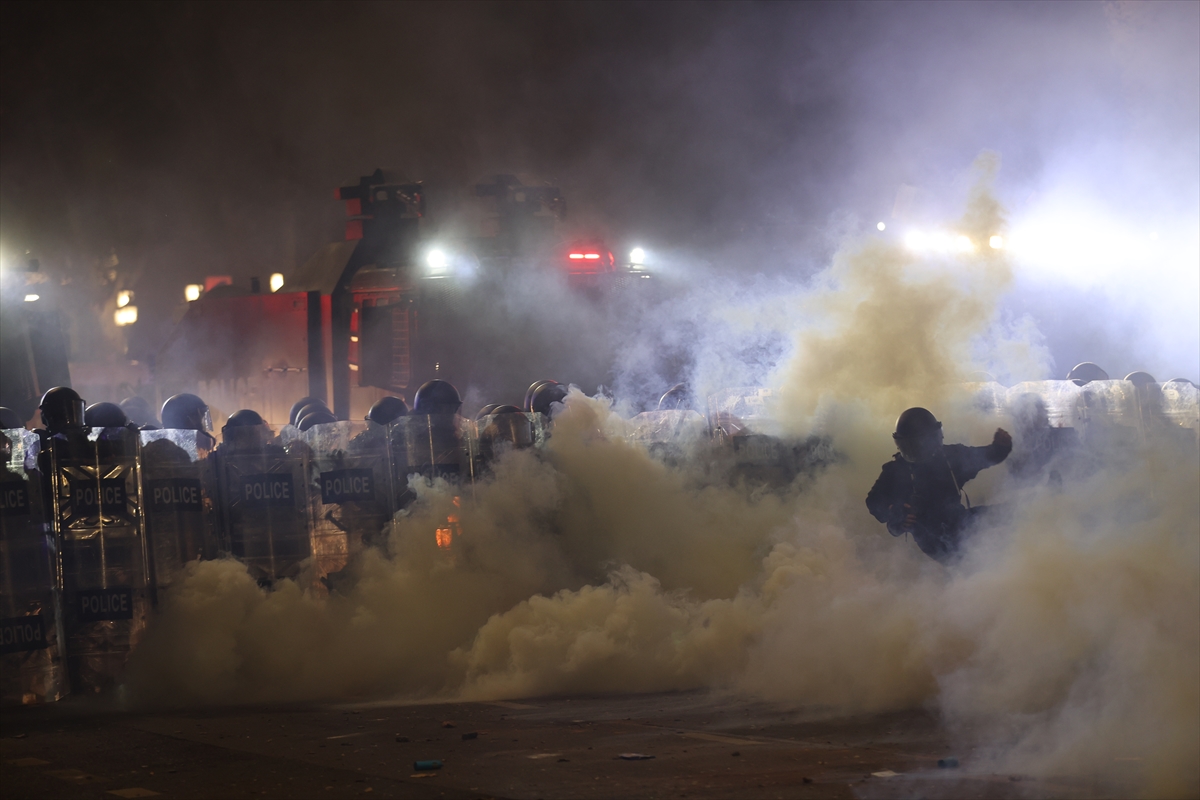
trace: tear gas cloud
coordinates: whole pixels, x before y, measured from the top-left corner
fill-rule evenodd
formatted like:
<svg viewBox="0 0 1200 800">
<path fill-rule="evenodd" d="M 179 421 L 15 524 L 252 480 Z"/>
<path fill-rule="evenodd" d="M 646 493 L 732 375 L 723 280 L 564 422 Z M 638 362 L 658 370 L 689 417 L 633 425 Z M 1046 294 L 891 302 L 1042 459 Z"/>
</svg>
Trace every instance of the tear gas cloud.
<svg viewBox="0 0 1200 800">
<path fill-rule="evenodd" d="M 730 309 L 723 324 L 773 328 L 780 358 L 769 374 L 782 430 L 826 435 L 839 456 L 775 493 L 721 473 L 721 448 L 696 440 L 673 467 L 624 438 L 629 424 L 607 401 L 571 392 L 544 453 L 507 453 L 459 510 L 462 531 L 452 555 L 437 548 L 433 531 L 453 508 L 454 487 L 412 479 L 420 500 L 396 518 L 385 550 L 368 550 L 350 566 L 355 580 L 327 597 L 288 581 L 264 592 L 235 561 L 197 563 L 171 592 L 130 665 L 128 696 L 139 703 L 185 705 L 323 699 L 498 699 L 573 692 L 619 692 L 706 688 L 750 695 L 829 714 L 934 706 L 950 725 L 982 731 L 995 767 L 1037 774 L 1108 775 L 1116 757 L 1141 757 L 1140 790 L 1149 796 L 1188 796 L 1197 792 L 1200 742 L 1200 508 L 1197 453 L 1151 437 L 1059 487 L 1021 484 L 997 466 L 972 499 L 1012 505 L 1014 522 L 980 532 L 957 565 L 946 569 L 890 535 L 866 514 L 861 500 L 892 450 L 889 435 L 896 410 L 915 403 L 934 408 L 946 422 L 947 441 L 977 442 L 1005 419 L 975 409 L 961 382 L 978 367 L 1023 372 L 1045 353 L 1013 333 L 995 300 L 1014 278 L 1006 253 L 986 250 L 930 261 L 882 241 L 849 244 L 811 286 L 751 306 L 745 297 Z M 975 165 L 977 181 L 961 223 L 969 230 L 1003 230 L 1002 210 L 986 189 L 996 161 L 986 154 Z M 898 315 L 878 307 L 897 296 L 920 313 Z M 691 362 L 701 368 L 721 359 L 698 351 Z M 695 385 L 727 376 L 699 369 Z"/>
</svg>

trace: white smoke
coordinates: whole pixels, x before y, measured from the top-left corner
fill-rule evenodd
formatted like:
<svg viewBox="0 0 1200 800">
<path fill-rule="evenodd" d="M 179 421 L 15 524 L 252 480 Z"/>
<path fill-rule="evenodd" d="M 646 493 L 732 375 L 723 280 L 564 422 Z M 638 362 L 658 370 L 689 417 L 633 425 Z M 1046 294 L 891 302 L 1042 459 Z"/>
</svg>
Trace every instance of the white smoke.
<svg viewBox="0 0 1200 800">
<path fill-rule="evenodd" d="M 793 432 L 828 434 L 842 457 L 815 476 L 773 493 L 726 479 L 714 444 L 696 444 L 679 468 L 668 467 L 622 436 L 626 424 L 603 401 L 570 394 L 545 452 L 510 452 L 456 509 L 453 486 L 413 481 L 420 500 L 398 518 L 386 551 L 368 550 L 352 565 L 353 582 L 328 598 L 287 581 L 265 592 L 233 561 L 194 564 L 170 594 L 130 666 L 130 696 L 147 703 L 182 704 L 401 696 L 494 699 L 567 692 L 625 692 L 716 686 L 835 714 L 934 705 L 951 723 L 990 731 L 996 758 L 1034 774 L 1107 774 L 1117 756 L 1143 758 L 1146 794 L 1188 796 L 1200 787 L 1200 505 L 1195 445 L 1177 451 L 1152 439 L 1089 478 L 1018 491 L 999 466 L 970 490 L 976 502 L 1007 501 L 1018 511 L 1011 525 L 982 531 L 957 567 L 946 568 L 924 557 L 909 540 L 891 538 L 865 511 L 862 499 L 890 452 L 893 415 L 908 405 L 930 405 L 946 420 L 947 440 L 981 444 L 996 424 L 972 411 L 959 387 L 983 352 L 1014 372 L 1040 368 L 1037 343 L 1021 343 L 994 309 L 1012 274 L 1002 256 L 990 254 L 930 265 L 878 244 L 850 249 L 811 290 L 764 307 L 803 309 L 803 315 L 778 317 L 795 347 L 775 371 L 784 421 Z M 961 223 L 975 237 L 1003 226 L 1000 210 L 981 187 Z M 436 547 L 434 531 L 452 512 L 461 517 L 461 532 L 450 554 Z"/>
</svg>

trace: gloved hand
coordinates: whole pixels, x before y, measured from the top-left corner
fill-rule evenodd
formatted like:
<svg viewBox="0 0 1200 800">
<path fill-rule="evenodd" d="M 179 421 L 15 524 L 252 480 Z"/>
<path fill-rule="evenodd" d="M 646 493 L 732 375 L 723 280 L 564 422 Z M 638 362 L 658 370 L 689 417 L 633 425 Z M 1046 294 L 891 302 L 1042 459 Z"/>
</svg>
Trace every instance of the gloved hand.
<svg viewBox="0 0 1200 800">
<path fill-rule="evenodd" d="M 993 454 L 997 461 L 997 463 L 1007 457 L 1011 451 L 1013 446 L 1012 436 L 1006 431 L 1001 428 L 996 429 L 991 446 Z"/>
<path fill-rule="evenodd" d="M 917 521 L 917 517 L 911 505 L 906 503 L 889 507 L 890 516 L 887 526 L 893 537 L 912 532 Z"/>
</svg>

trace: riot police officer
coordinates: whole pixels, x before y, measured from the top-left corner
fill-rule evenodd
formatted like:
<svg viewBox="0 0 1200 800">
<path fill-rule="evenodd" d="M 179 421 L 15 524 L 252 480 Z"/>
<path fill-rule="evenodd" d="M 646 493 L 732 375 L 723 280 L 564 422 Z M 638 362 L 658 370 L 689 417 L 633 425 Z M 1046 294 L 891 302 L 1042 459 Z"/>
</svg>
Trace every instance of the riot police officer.
<svg viewBox="0 0 1200 800">
<path fill-rule="evenodd" d="M 211 434 L 213 427 L 209 407 L 200 397 L 189 393 L 182 393 L 173 396 L 164 402 L 161 412 L 162 426 L 168 429 L 194 430 L 202 433 L 208 442 L 207 449 L 212 449 L 217 441 Z"/>
<path fill-rule="evenodd" d="M 979 447 L 943 443 L 942 423 L 927 409 L 916 407 L 905 410 L 898 418 L 893 438 L 899 451 L 882 469 L 881 474 L 867 496 L 866 503 L 871 514 L 886 525 L 893 537 L 911 533 L 921 551 L 942 563 L 950 561 L 958 551 L 967 533 L 972 518 L 984 513 L 986 506 L 967 508 L 962 503 L 962 486 L 984 469 L 1002 463 L 1012 450 L 1012 438 L 1005 430 L 997 429 L 990 445 Z"/>
<path fill-rule="evenodd" d="M 24 421 L 16 411 L 6 407 L 0 407 L 0 429 L 13 429 L 24 428 Z"/>
<path fill-rule="evenodd" d="M 366 417 L 367 420 L 382 425 L 388 425 L 398 418 L 407 415 L 409 411 L 407 404 L 403 398 L 394 396 L 385 396 L 373 404 Z"/>
<path fill-rule="evenodd" d="M 688 392 L 685 383 L 677 383 L 661 396 L 657 406 L 657 410 L 678 410 L 688 408 Z"/>
<path fill-rule="evenodd" d="M 82 431 L 85 426 L 85 402 L 76 391 L 67 387 L 56 387 L 47 391 L 43 396 L 39 408 L 45 430 L 52 436 L 64 433 Z"/>
<path fill-rule="evenodd" d="M 138 395 L 134 395 L 126 398 L 119 404 L 129 420 L 140 429 L 145 430 L 159 428 L 159 423 L 149 402 L 144 398 Z"/>
<path fill-rule="evenodd" d="M 309 408 L 328 408 L 324 401 L 310 396 L 296 401 L 291 408 L 289 414 L 289 424 L 296 426 L 299 420 L 302 416 L 302 410 Z"/>
<path fill-rule="evenodd" d="M 125 412 L 119 405 L 108 402 L 100 402 L 87 407 L 85 411 L 84 424 L 90 428 L 111 428 L 126 427 L 129 422 Z"/>
</svg>

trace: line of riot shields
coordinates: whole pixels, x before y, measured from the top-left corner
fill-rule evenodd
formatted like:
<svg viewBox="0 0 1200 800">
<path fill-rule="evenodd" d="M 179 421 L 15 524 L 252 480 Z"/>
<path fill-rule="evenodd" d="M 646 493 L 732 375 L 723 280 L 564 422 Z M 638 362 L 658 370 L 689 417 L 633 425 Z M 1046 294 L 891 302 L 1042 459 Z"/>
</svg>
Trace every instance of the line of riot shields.
<svg viewBox="0 0 1200 800">
<path fill-rule="evenodd" d="M 321 592 L 333 589 L 355 553 L 384 542 L 397 512 L 414 501 L 411 477 L 440 478 L 467 489 L 507 450 L 544 448 L 553 428 L 547 415 L 522 412 L 494 414 L 472 421 L 453 414 L 402 416 L 387 426 L 368 422 L 335 422 L 302 430 L 286 425 L 276 437 L 266 425 L 226 429 L 220 446 L 204 432 L 177 429 L 85 428 L 52 436 L 19 429 L 4 430 L 0 513 L 0 698 L 6 704 L 49 703 L 69 693 L 98 693 L 118 684 L 155 608 L 194 561 L 229 557 L 239 560 L 263 587 L 288 578 Z M 1197 387 L 1186 381 L 1136 386 L 1128 381 L 1040 381 L 1008 387 L 989 383 L 971 387 L 979 413 L 1017 418 L 1102 448 L 1152 439 L 1174 442 L 1195 456 L 1200 419 Z M 782 486 L 839 458 L 831 442 L 823 437 L 788 439 L 773 428 L 769 390 L 729 390 L 709 398 L 707 416 L 687 409 L 645 412 L 630 420 L 627 438 L 668 464 L 699 456 L 730 467 L 713 478 Z M 457 532 L 452 519 L 436 536 L 447 547 Z"/>
<path fill-rule="evenodd" d="M 156 606 L 193 561 L 230 557 L 240 560 L 263 587 L 284 579 L 309 582 L 318 592 L 332 587 L 355 553 L 384 541 L 394 514 L 415 499 L 408 482 L 413 474 L 467 486 L 504 450 L 543 445 L 549 423 L 542 414 L 520 413 L 469 421 L 455 415 L 405 416 L 386 426 L 368 422 L 340 422 L 314 426 L 306 432 L 287 425 L 276 437 L 267 426 L 226 428 L 220 446 L 205 432 L 178 429 L 82 428 L 51 436 L 20 429 L 4 430 L 4 472 L 0 486 L 0 602 L 3 606 L 0 633 L 0 696 L 5 705 L 57 701 L 69 691 L 95 694 L 118 684 Z"/>
</svg>

